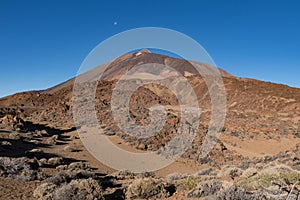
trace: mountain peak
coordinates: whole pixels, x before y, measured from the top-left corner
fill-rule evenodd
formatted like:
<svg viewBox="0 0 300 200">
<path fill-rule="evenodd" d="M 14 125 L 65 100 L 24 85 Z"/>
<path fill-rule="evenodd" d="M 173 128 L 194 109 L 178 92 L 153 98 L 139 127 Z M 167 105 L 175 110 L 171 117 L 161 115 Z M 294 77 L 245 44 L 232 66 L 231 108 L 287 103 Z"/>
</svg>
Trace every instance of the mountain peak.
<svg viewBox="0 0 300 200">
<path fill-rule="evenodd" d="M 145 48 L 145 49 L 140 50 L 139 52 L 142 53 L 151 53 L 151 51 Z"/>
<path fill-rule="evenodd" d="M 147 49 L 143 49 L 138 52 L 134 53 L 135 56 L 139 56 L 146 53 L 150 53 L 152 52 Z"/>
</svg>

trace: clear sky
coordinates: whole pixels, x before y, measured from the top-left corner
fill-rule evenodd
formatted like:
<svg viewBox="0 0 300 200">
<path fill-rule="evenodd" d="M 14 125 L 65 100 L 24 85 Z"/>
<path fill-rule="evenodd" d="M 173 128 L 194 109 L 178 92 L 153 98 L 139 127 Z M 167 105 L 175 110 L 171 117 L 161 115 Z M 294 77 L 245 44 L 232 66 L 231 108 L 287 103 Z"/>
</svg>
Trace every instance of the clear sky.
<svg viewBox="0 0 300 200">
<path fill-rule="evenodd" d="M 0 97 L 22 91 L 44 89 L 64 81 L 76 75 L 82 61 L 93 48 L 102 41 L 115 34 L 129 29 L 141 27 L 164 27 L 179 31 L 191 37 L 200 43 L 208 52 L 218 66 L 239 77 L 246 77 L 286 84 L 300 88 L 300 1 L 284 0 L 280 1 L 272 0 L 196 0 L 192 1 L 174 0 L 170 1 L 166 0 L 138 0 L 102 1 L 56 0 L 30 1 L 0 0 L 0 67 L 1 71 L 0 86 Z"/>
</svg>

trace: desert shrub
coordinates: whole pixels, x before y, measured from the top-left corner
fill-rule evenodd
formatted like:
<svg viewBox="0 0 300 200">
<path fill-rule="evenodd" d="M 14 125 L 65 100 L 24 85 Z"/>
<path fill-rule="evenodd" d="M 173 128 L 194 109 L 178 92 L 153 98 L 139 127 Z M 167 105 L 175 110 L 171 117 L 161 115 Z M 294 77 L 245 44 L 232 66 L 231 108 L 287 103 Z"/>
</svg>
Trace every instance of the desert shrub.
<svg viewBox="0 0 300 200">
<path fill-rule="evenodd" d="M 248 191 L 243 188 L 236 185 L 232 185 L 232 186 L 218 192 L 216 196 L 216 200 L 282 200 L 293 199 L 297 199 L 297 195 L 293 194 L 291 194 L 288 198 L 288 194 L 284 192 L 280 191 L 265 190 L 261 189 L 252 191 Z"/>
<path fill-rule="evenodd" d="M 54 191 L 53 198 L 57 200 L 64 200 L 68 199 L 73 200 L 81 199 L 92 200 L 97 199 L 99 200 L 104 199 L 103 196 L 103 191 L 99 183 L 95 180 L 91 178 L 87 179 L 73 180 L 71 182 L 67 184 L 67 183 L 63 184 Z"/>
<path fill-rule="evenodd" d="M 251 161 L 250 160 L 246 160 L 241 162 L 236 166 L 239 168 L 243 170 L 247 170 L 245 169 L 249 168 L 249 167 L 251 163 Z"/>
<path fill-rule="evenodd" d="M 103 199 L 103 191 L 100 185 L 96 179 L 96 174 L 90 169 L 86 163 L 80 162 L 76 162 L 70 164 L 57 167 L 61 171 L 54 176 L 47 178 L 42 185 L 38 187 L 35 191 L 35 197 L 41 200 L 49 200 L 47 199 L 56 200 L 70 200 L 85 199 L 90 200 L 99 199 Z M 48 193 L 44 195 L 38 195 L 43 193 Z M 56 160 L 52 161 L 56 163 Z M 55 187 L 53 190 L 53 184 Z M 50 191 L 49 186 L 51 189 Z"/>
<path fill-rule="evenodd" d="M 32 169 L 31 165 L 27 162 L 29 160 L 26 158 L 14 158 L 4 157 L 0 157 L 0 176 L 8 177 L 14 179 L 26 181 L 28 181 L 36 179 L 36 176 L 38 171 L 33 169 Z"/>
<path fill-rule="evenodd" d="M 78 172 L 70 171 L 62 171 L 53 176 L 48 178 L 43 181 L 51 183 L 58 185 L 63 183 L 67 183 L 74 179 L 83 179 L 92 178 L 96 178 L 96 176 L 94 172 L 92 172 L 83 170 L 81 171 L 76 171 Z"/>
<path fill-rule="evenodd" d="M 98 200 L 104 199 L 103 195 L 103 191 L 100 185 L 97 180 L 90 178 L 86 179 L 79 179 L 71 180 L 69 183 L 65 182 L 61 184 L 48 183 L 44 183 L 37 187 L 34 192 L 34 197 L 40 200 L 73 200 L 82 199 L 89 200 L 100 199 Z"/>
<path fill-rule="evenodd" d="M 52 200 L 53 198 L 53 193 L 55 189 L 56 185 L 51 183 L 43 183 L 34 190 L 33 197 L 34 197 L 41 200 Z"/>
<path fill-rule="evenodd" d="M 228 176 L 232 179 L 234 179 L 241 176 L 243 174 L 243 170 L 240 169 L 240 168 L 233 166 L 225 166 L 218 172 L 217 176 L 220 177 L 224 177 Z"/>
<path fill-rule="evenodd" d="M 169 196 L 168 192 L 167 192 L 163 183 L 154 179 L 150 178 L 145 178 L 143 179 L 137 179 L 132 182 L 127 189 L 126 194 L 125 194 L 127 199 L 156 199 L 163 198 Z"/>
<path fill-rule="evenodd" d="M 67 168 L 69 171 L 76 171 L 85 170 L 89 170 L 90 172 L 91 168 L 86 164 L 88 163 L 82 162 L 72 162 L 74 163 L 70 163 Z"/>
<path fill-rule="evenodd" d="M 250 190 L 256 190 L 262 187 L 268 188 L 268 187 L 272 186 L 274 182 L 280 182 L 283 180 L 292 184 L 297 182 L 300 178 L 300 172 L 292 169 L 290 167 L 283 165 L 279 165 L 277 166 L 269 166 L 250 177 L 240 177 L 237 182 L 237 185 L 242 187 L 246 189 L 247 191 Z"/>
<path fill-rule="evenodd" d="M 60 199 L 76 200 L 77 199 L 85 199 L 86 193 L 85 191 L 79 191 L 78 187 L 74 187 L 73 184 L 75 183 L 69 184 L 66 183 L 62 185 L 56 190 L 55 191 L 53 195 L 53 199 L 59 200 Z"/>
<path fill-rule="evenodd" d="M 187 197 L 190 198 L 197 198 L 204 197 L 212 195 L 214 195 L 222 189 L 222 182 L 218 180 L 207 180 L 209 181 L 200 182 L 197 186 L 197 187 L 188 192 Z"/>
<path fill-rule="evenodd" d="M 123 170 L 116 172 L 113 174 L 111 175 L 114 176 L 116 179 L 121 180 L 127 179 L 131 179 L 135 178 L 136 174 L 128 170 Z"/>
<path fill-rule="evenodd" d="M 242 177 L 245 178 L 249 178 L 256 175 L 258 172 L 258 170 L 256 168 L 252 167 L 250 168 L 249 168 L 244 171 L 243 170 Z"/>
<path fill-rule="evenodd" d="M 180 180 L 175 183 L 176 187 L 180 190 L 189 190 L 193 189 L 201 182 L 201 178 L 196 176 L 188 176 Z"/>
<path fill-rule="evenodd" d="M 74 162 L 67 165 L 60 165 L 55 168 L 60 171 L 64 171 L 69 173 L 76 174 L 80 175 L 80 174 L 85 177 L 91 177 L 95 175 L 95 174 L 91 168 L 84 162 Z"/>
<path fill-rule="evenodd" d="M 155 177 L 155 173 L 153 172 L 148 172 L 147 171 L 137 174 L 137 177 L 140 178 L 151 178 L 149 177 L 154 178 Z"/>
<path fill-rule="evenodd" d="M 51 183 L 57 185 L 61 185 L 59 184 L 70 182 L 71 180 L 76 178 L 76 175 L 71 173 L 68 173 L 63 171 L 61 172 L 60 172 L 53 176 L 48 178 L 45 180 L 44 181 L 44 182 Z"/>
<path fill-rule="evenodd" d="M 210 175 L 210 174 L 212 171 L 212 169 L 210 168 L 206 168 L 201 170 L 200 170 L 193 175 L 197 176 Z"/>
<path fill-rule="evenodd" d="M 177 181 L 187 176 L 177 173 L 173 173 L 168 175 L 167 175 L 165 179 L 167 182 L 172 182 Z"/>
</svg>

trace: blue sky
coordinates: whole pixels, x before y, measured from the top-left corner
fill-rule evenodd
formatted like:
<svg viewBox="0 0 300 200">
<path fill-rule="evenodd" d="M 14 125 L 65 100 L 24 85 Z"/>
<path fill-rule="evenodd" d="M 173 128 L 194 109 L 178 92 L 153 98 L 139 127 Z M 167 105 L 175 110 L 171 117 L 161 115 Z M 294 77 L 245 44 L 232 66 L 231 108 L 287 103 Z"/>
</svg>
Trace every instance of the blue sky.
<svg viewBox="0 0 300 200">
<path fill-rule="evenodd" d="M 0 97 L 22 91 L 44 89 L 59 83 L 75 76 L 83 60 L 94 47 L 104 40 L 118 33 L 129 29 L 141 27 L 164 27 L 179 31 L 193 38 L 205 48 L 218 66 L 239 77 L 246 77 L 286 84 L 300 88 L 300 1 L 274 1 L 236 0 L 216 1 L 212 0 L 178 1 L 160 1 L 156 0 L 150 1 L 80 1 L 76 0 L 72 1 L 29 1 L 0 0 L 0 67 L 1 71 L 0 86 Z"/>
</svg>

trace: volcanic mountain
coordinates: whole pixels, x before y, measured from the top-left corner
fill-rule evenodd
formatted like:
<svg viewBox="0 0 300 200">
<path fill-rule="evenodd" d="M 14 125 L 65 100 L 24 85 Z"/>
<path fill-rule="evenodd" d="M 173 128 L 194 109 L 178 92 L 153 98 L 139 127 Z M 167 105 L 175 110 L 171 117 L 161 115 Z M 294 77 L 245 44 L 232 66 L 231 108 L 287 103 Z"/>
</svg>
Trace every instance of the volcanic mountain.
<svg viewBox="0 0 300 200">
<path fill-rule="evenodd" d="M 49 176 L 53 176 L 60 171 L 70 173 L 67 178 L 58 178 L 50 177 L 51 181 L 66 180 L 90 175 L 90 171 L 75 175 L 73 170 L 78 166 L 82 171 L 87 169 L 82 163 L 74 165 L 75 160 L 83 160 L 99 172 L 107 174 L 115 171 L 96 160 L 86 149 L 79 138 L 76 129 L 82 129 L 74 123 L 73 116 L 74 109 L 82 107 L 89 102 L 93 102 L 98 122 L 104 133 L 116 145 L 128 151 L 138 152 L 155 151 L 167 145 L 176 135 L 180 129 L 179 124 L 184 119 L 180 111 L 189 108 L 189 112 L 194 112 L 177 98 L 182 98 L 192 102 L 194 93 L 201 112 L 198 128 L 185 130 L 195 132 L 195 138 L 179 160 L 170 166 L 154 173 L 159 176 L 165 176 L 171 173 L 190 173 L 201 169 L 197 176 L 201 176 L 201 180 L 216 178 L 240 184 L 251 170 L 262 170 L 266 166 L 286 164 L 294 170 L 299 168 L 300 118 L 300 89 L 284 85 L 245 78 L 238 78 L 221 69 L 202 63 L 152 53 L 147 50 L 125 54 L 108 63 L 100 65 L 91 70 L 58 85 L 42 91 L 26 92 L 19 93 L 0 99 L 0 191 L 6 185 L 12 186 L 20 183 L 8 181 L 1 176 L 10 177 L 15 177 L 14 172 L 31 169 L 31 171 L 22 172 L 18 177 L 30 174 L 26 179 L 30 180 L 43 179 L 43 175 L 33 169 L 40 169 Z M 162 128 L 154 135 L 145 138 L 127 134 L 115 121 L 112 111 L 112 96 L 116 93 L 124 96 L 131 91 L 125 87 L 146 81 L 144 85 L 137 87 L 130 97 L 129 106 L 129 118 L 142 127 L 151 123 L 150 114 L 152 109 L 160 105 L 165 107 L 166 121 Z M 210 125 L 212 117 L 212 99 L 210 91 L 224 86 L 224 93 L 217 93 L 213 98 L 220 99 L 225 96 L 226 116 L 224 125 L 220 127 Z M 219 134 L 209 139 L 215 141 L 215 146 L 206 157 L 199 157 L 201 146 L 210 130 Z M 22 198 L 26 198 L 32 194 L 37 182 L 28 182 L 31 184 L 20 185 Z M 150 79 L 162 80 L 176 88 L 176 93 L 165 85 L 154 82 L 146 82 Z M 90 116 L 89 111 L 84 109 L 77 113 L 82 119 L 88 120 Z M 19 167 L 12 162 L 21 162 L 26 165 L 13 172 L 12 167 Z M 82 92 L 80 101 L 76 100 L 75 86 Z M 107 196 L 112 195 L 120 189 L 114 189 L 109 185 L 110 190 L 106 190 Z M 176 183 L 180 188 L 186 178 L 179 178 Z M 260 172 L 255 171 L 249 175 L 259 179 Z M 183 81 L 188 82 L 192 90 L 183 88 Z M 120 173 L 116 177 L 127 177 L 129 172 Z M 94 91 L 94 96 L 86 96 L 85 91 Z M 292 176 L 288 176 L 287 180 L 294 180 Z M 211 169 L 221 171 L 217 173 L 211 171 Z M 76 85 L 78 79 L 83 80 Z M 127 82 L 122 81 L 125 76 Z M 191 191 L 190 193 L 199 197 Z"/>
<path fill-rule="evenodd" d="M 194 64 L 201 65 L 202 71 L 203 73 L 209 71 L 214 67 L 207 64 L 170 57 L 164 55 L 151 53 L 148 49 L 144 49 L 138 52 L 130 53 L 121 56 L 108 63 L 103 64 L 85 73 L 80 75 L 84 80 L 89 81 L 95 81 L 99 79 L 101 74 L 101 79 L 106 80 L 114 80 L 119 78 L 135 66 L 139 66 L 145 64 L 158 64 L 168 66 L 174 69 L 179 74 L 184 75 L 191 74 L 196 74 L 200 75 L 198 71 L 192 65 Z M 67 81 L 43 91 L 43 93 L 47 93 L 51 94 L 63 88 L 74 84 L 75 77 Z M 227 77 L 233 77 L 232 75 L 222 69 L 218 69 L 222 76 Z M 160 73 L 174 73 L 173 71 L 171 72 L 166 68 L 165 71 Z M 152 70 L 151 74 L 147 74 L 150 76 L 156 73 L 155 70 Z"/>
<path fill-rule="evenodd" d="M 238 78 L 230 74 L 223 70 L 219 69 L 225 87 L 227 104 L 227 114 L 225 124 L 223 128 L 224 144 L 233 151 L 236 151 L 245 156 L 258 156 L 267 153 L 283 150 L 288 147 L 282 147 L 287 143 L 281 144 L 282 138 L 299 137 L 300 89 L 290 87 L 283 85 L 244 78 Z M 110 100 L 112 92 L 120 76 L 136 66 L 148 63 L 152 63 L 166 65 L 175 69 L 179 75 L 184 75 L 192 85 L 199 101 L 199 105 L 203 111 L 201 115 L 200 131 L 202 136 L 198 139 L 202 138 L 208 126 L 211 115 L 211 100 L 206 83 L 191 64 L 198 63 L 206 72 L 215 67 L 206 64 L 194 62 L 152 53 L 144 49 L 143 51 L 126 54 L 118 58 L 107 64 L 107 68 L 103 73 L 103 64 L 83 74 L 79 75 L 89 82 L 96 82 L 102 72 L 102 80 L 97 83 L 96 101 L 96 105 L 98 117 L 107 128 L 111 134 L 119 133 L 125 138 L 113 121 L 110 109 Z M 22 110 L 21 114 L 24 118 L 38 122 L 50 122 L 59 126 L 64 125 L 74 126 L 72 118 L 73 85 L 76 78 L 74 78 L 63 83 L 43 91 L 35 92 L 26 92 L 20 93 L 0 99 L 0 103 L 1 107 L 10 108 L 17 108 Z M 155 84 L 147 84 L 134 92 L 130 101 L 132 117 L 140 124 L 145 124 L 149 113 L 149 108 L 153 105 L 159 104 L 175 106 L 179 106 L 179 103 L 174 94 L 166 88 Z M 145 141 L 139 141 L 127 138 L 133 146 L 137 146 L 143 143 L 149 150 L 158 148 L 159 138 L 167 136 L 170 137 L 170 129 L 171 125 L 175 127 L 171 132 L 176 132 L 175 121 L 173 119 L 172 125 L 168 124 L 163 131 L 162 135 Z M 269 148 L 265 147 L 261 150 L 256 150 L 255 145 L 256 140 L 263 141 L 273 139 L 275 144 L 278 141 L 281 148 Z M 180 96 L 187 96 L 191 95 L 187 91 L 183 90 Z M 174 73 L 167 70 L 159 73 L 159 75 Z M 241 145 L 245 139 L 252 141 L 247 145 Z M 236 138 L 238 140 L 226 139 L 225 136 Z M 172 84 L 179 84 L 175 80 Z"/>
</svg>

